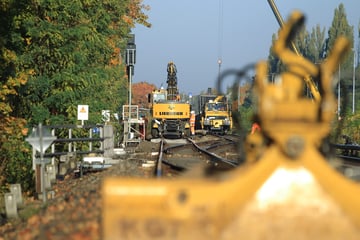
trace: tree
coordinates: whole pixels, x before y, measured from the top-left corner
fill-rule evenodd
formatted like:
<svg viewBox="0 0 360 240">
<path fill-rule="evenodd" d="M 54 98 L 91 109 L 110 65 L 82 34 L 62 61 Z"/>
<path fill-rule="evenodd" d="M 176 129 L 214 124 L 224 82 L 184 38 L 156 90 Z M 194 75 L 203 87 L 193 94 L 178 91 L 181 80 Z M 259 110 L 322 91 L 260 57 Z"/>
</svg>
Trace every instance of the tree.
<svg viewBox="0 0 360 240">
<path fill-rule="evenodd" d="M 100 3 L 96 1 L 72 1 L 65 4 L 61 1 L 47 1 L 35 2 L 30 6 L 28 15 L 24 19 L 20 27 L 27 30 L 22 36 L 28 40 L 25 52 L 22 56 L 25 66 L 32 66 L 34 73 L 30 78 L 28 84 L 21 88 L 21 100 L 17 105 L 17 109 L 29 119 L 31 124 L 42 122 L 47 124 L 76 123 L 77 105 L 82 104 L 90 104 L 90 114 L 89 123 L 98 123 L 101 119 L 101 110 L 108 109 L 113 112 L 117 110 L 121 104 L 126 101 L 126 95 L 122 95 L 121 88 L 126 85 L 126 78 L 123 67 L 119 68 L 119 62 L 114 59 L 119 59 L 118 48 L 124 48 L 130 28 L 126 16 L 135 14 L 133 4 L 129 1 L 104 1 Z"/>
<path fill-rule="evenodd" d="M 326 53 L 329 54 L 329 53 L 333 47 L 336 40 L 339 36 L 344 36 L 348 38 L 348 39 L 351 43 L 351 47 L 355 46 L 353 45 L 354 40 L 354 35 L 353 26 L 350 26 L 347 20 L 347 17 L 343 3 L 341 3 L 338 8 L 337 7 L 334 11 L 334 16 L 331 27 L 329 28 L 328 33 L 327 44 L 326 49 Z M 344 59 L 344 60 L 341 65 L 341 69 L 346 70 L 352 69 L 352 65 L 353 61 L 352 58 L 352 54 L 348 54 Z"/>
<path fill-rule="evenodd" d="M 120 50 L 125 48 L 128 35 L 132 28 L 137 23 L 150 27 L 146 16 L 143 11 L 150 9 L 142 4 L 142 0 L 115 0 L 97 1 L 93 0 L 83 1 L 39 0 L 41 1 L 5 0 L 0 3 L 0 17 L 1 21 L 0 30 L 0 76 L 1 81 L 0 96 L 0 115 L 2 119 L 0 126 L 0 175 L 13 180 L 10 175 L 2 174 L 11 172 L 15 176 L 21 176 L 20 171 L 25 167 L 24 171 L 29 171 L 28 165 L 21 161 L 31 162 L 28 145 L 25 145 L 24 137 L 27 133 L 26 126 L 36 125 L 40 122 L 46 124 L 55 124 L 76 123 L 77 104 L 90 104 L 89 123 L 97 123 L 101 121 L 101 110 L 108 109 L 116 112 L 127 99 L 127 79 L 124 65 L 119 58 Z M 17 164 L 23 166 L 18 168 L 9 163 L 12 159 L 17 160 Z M 4 184 L 5 178 L 0 178 L 0 185 Z M 10 165 L 14 171 L 6 171 Z"/>
<path fill-rule="evenodd" d="M 325 28 L 321 28 L 319 24 L 317 24 L 315 28 L 312 28 L 312 29 L 309 40 L 308 47 L 308 59 L 312 61 L 313 63 L 318 64 L 322 62 L 325 56 L 325 42 L 326 44 L 325 37 L 325 32 L 326 32 Z"/>
<path fill-rule="evenodd" d="M 295 39 L 294 42 L 301 55 L 305 58 L 309 58 L 309 54 L 310 55 L 308 46 L 310 39 L 310 35 L 304 25 L 297 34 Z"/>
<path fill-rule="evenodd" d="M 360 59 L 360 44 L 358 40 L 357 52 L 357 59 L 356 63 L 357 61 L 357 66 L 359 65 Z M 358 39 L 359 41 L 360 39 L 360 22 L 359 20 L 358 27 Z"/>
<path fill-rule="evenodd" d="M 272 44 L 269 51 L 268 61 L 269 69 L 269 73 L 270 79 L 274 79 L 273 78 L 275 74 L 279 74 L 281 70 L 282 66 L 280 59 L 275 54 L 273 51 L 272 47 L 277 39 L 277 34 L 273 34 L 272 37 Z"/>
<path fill-rule="evenodd" d="M 4 191 L 7 187 L 6 183 L 12 183 L 21 182 L 25 179 L 31 178 L 32 174 L 30 165 L 31 161 L 29 151 L 23 140 L 24 136 L 27 134 L 26 121 L 23 117 L 17 116 L 14 112 L 13 100 L 19 95 L 18 88 L 26 83 L 29 75 L 31 75 L 31 70 L 27 71 L 21 66 L 17 53 L 23 51 L 22 45 L 17 42 L 17 35 L 13 33 L 16 26 L 17 14 L 24 11 L 24 7 L 20 1 L 3 1 L 0 5 L 0 20 L 1 18 L 0 32 L 0 112 L 0 192 Z M 31 185 L 25 183 L 22 189 L 27 190 Z"/>
<path fill-rule="evenodd" d="M 314 29 L 313 27 L 310 34 L 305 28 L 301 29 L 301 30 L 296 37 L 294 42 L 301 55 L 316 64 L 320 63 L 323 59 L 325 55 L 324 50 L 325 52 L 325 28 L 321 28 L 318 24 Z M 268 59 L 269 65 L 269 74 L 273 79 L 273 74 L 281 72 L 284 68 L 279 58 L 275 56 L 271 48 Z M 275 34 L 272 37 L 272 44 L 278 38 Z"/>
<path fill-rule="evenodd" d="M 152 92 L 152 91 L 156 89 L 156 85 L 145 82 L 140 82 L 138 83 L 132 84 L 132 104 L 135 104 L 142 108 L 147 108 L 148 104 L 148 94 Z"/>
</svg>

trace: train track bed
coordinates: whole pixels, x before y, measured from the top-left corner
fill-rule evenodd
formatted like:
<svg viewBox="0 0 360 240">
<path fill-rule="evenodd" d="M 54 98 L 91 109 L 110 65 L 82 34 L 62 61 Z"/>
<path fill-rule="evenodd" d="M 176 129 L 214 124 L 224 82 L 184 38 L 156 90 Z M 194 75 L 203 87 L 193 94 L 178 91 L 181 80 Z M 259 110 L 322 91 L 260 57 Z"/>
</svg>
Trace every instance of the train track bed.
<svg viewBox="0 0 360 240">
<path fill-rule="evenodd" d="M 236 149 L 237 145 L 236 139 L 229 139 L 222 136 L 216 136 L 209 135 L 205 136 L 196 136 L 192 138 L 173 140 L 166 139 L 162 140 L 163 144 L 162 156 L 159 156 L 159 160 L 160 164 L 169 166 L 178 171 L 185 171 L 190 170 L 199 166 L 206 167 L 210 167 L 219 170 L 227 170 L 232 169 L 237 166 L 239 157 L 238 152 Z"/>
<path fill-rule="evenodd" d="M 49 199 L 44 206 L 41 201 L 28 197 L 25 201 L 24 207 L 19 210 L 19 219 L 5 220 L 3 212 L 0 216 L 0 239 L 82 239 L 93 240 L 101 239 L 101 217 L 102 205 L 101 186 L 102 180 L 106 177 L 114 176 L 144 178 L 155 178 L 156 161 L 159 157 L 160 140 L 151 142 L 145 141 L 140 143 L 137 147 L 132 149 L 125 155 L 118 159 L 118 164 L 101 171 L 89 173 L 80 178 L 72 175 L 68 175 L 61 181 L 57 181 L 53 188 L 55 195 L 53 199 Z M 199 153 L 190 143 L 184 140 L 166 140 L 166 147 L 175 146 L 179 147 L 169 148 L 164 155 L 166 160 L 170 162 L 174 162 L 178 164 L 188 162 L 192 168 L 187 171 L 180 171 L 168 164 L 162 164 L 162 173 L 161 178 L 192 177 L 208 174 L 203 172 L 204 167 L 213 169 L 213 165 L 210 157 L 203 153 Z M 212 151 L 223 158 L 234 160 L 238 157 L 238 153 L 231 152 L 231 148 L 236 149 L 232 144 L 225 145 L 226 141 L 219 136 L 208 136 L 197 136 L 191 139 L 201 147 Z M 343 164 L 337 168 L 341 168 L 345 175 L 358 175 L 359 166 L 355 169 L 345 170 L 355 165 Z M 230 138 L 236 142 L 237 137 L 231 136 L 222 136 L 226 138 Z M 223 142 L 222 146 L 215 146 L 218 141 Z M 181 143 L 188 146 L 180 147 Z M 235 156 L 230 158 L 231 153 Z"/>
<path fill-rule="evenodd" d="M 57 180 L 52 189 L 54 196 L 48 199 L 45 205 L 41 200 L 30 197 L 24 198 L 24 206 L 18 210 L 19 217 L 15 219 L 6 219 L 3 211 L 0 212 L 0 240 L 15 239 L 49 239 L 60 240 L 64 239 L 93 240 L 97 240 L 101 239 L 101 224 L 102 202 L 101 188 L 102 180 L 107 177 L 119 176 L 123 177 L 154 178 L 154 167 L 151 167 L 151 161 L 155 162 L 157 156 L 151 156 L 157 151 L 158 143 L 143 142 L 138 147 L 133 149 L 127 154 L 118 159 L 118 163 L 101 171 L 89 172 L 80 177 L 73 174 L 66 175 L 63 180 Z M 174 177 L 170 174 L 166 174 L 162 177 Z"/>
<path fill-rule="evenodd" d="M 156 162 L 159 156 L 159 152 L 160 140 L 151 142 L 147 141 L 142 142 L 135 148 L 131 149 L 128 154 L 118 159 L 118 164 L 101 171 L 89 173 L 84 175 L 80 178 L 73 175 L 68 175 L 61 181 L 57 181 L 53 188 L 55 196 L 44 205 L 42 201 L 31 198 L 26 198 L 24 206 L 18 211 L 19 219 L 6 220 L 3 213 L 0 214 L 0 240 L 7 239 L 77 239 L 97 240 L 101 238 L 101 218 L 102 206 L 101 183 L 104 178 L 114 176 L 144 178 L 154 178 L 156 166 Z M 185 144 L 190 146 L 182 148 L 180 147 L 170 148 L 166 154 L 166 159 L 173 162 L 188 161 L 193 168 L 188 171 L 180 171 L 176 170 L 171 166 L 166 164 L 162 164 L 162 173 L 161 178 L 192 177 L 199 177 L 200 174 L 204 175 L 203 168 L 204 166 L 209 168 L 211 161 L 204 153 L 200 153 L 192 148 L 185 140 L 177 141 L 167 141 L 167 146 L 173 146 Z M 217 154 L 223 157 L 229 156 L 230 146 L 228 151 L 223 150 L 224 146 L 220 147 L 214 147 L 214 141 L 225 141 L 219 139 L 219 136 L 208 136 L 204 137 L 196 136 L 193 140 L 200 146 L 204 148 L 209 147 L 212 151 L 218 149 Z M 343 172 L 349 175 L 356 174 L 358 170 L 346 170 L 347 165 L 342 165 Z M 191 162 L 196 160 L 200 162 L 197 164 Z M 235 157 L 230 159 L 236 159 L 238 153 L 234 154 Z M 236 137 L 230 136 L 224 136 L 228 137 L 236 139 Z"/>
<path fill-rule="evenodd" d="M 163 156 L 162 163 L 180 171 L 184 171 L 193 167 L 201 162 L 205 160 L 204 156 L 194 151 L 192 144 L 184 139 L 180 141 L 165 140 L 164 145 L 163 152 Z"/>
<path fill-rule="evenodd" d="M 332 166 L 334 166 L 335 169 L 348 178 L 358 182 L 360 181 L 360 161 L 341 159 L 342 158 L 337 158 L 331 162 Z"/>
</svg>

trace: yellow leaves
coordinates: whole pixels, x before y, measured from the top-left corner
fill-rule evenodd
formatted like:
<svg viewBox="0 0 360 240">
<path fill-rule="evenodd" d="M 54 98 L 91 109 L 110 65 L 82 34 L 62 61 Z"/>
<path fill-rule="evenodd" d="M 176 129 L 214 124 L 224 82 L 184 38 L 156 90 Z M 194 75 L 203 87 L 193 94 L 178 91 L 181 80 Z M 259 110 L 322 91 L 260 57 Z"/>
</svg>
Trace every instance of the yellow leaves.
<svg viewBox="0 0 360 240">
<path fill-rule="evenodd" d="M 26 45 L 30 45 L 31 43 L 31 37 L 27 37 L 29 38 L 25 38 Z"/>
<path fill-rule="evenodd" d="M 6 62 L 10 63 L 11 62 L 15 61 L 17 57 L 15 52 L 8 49 L 3 49 L 3 59 L 7 61 Z"/>
<path fill-rule="evenodd" d="M 120 48 L 115 47 L 113 51 L 113 53 L 110 60 L 109 64 L 110 66 L 114 66 L 120 64 L 120 57 L 119 59 L 120 52 Z"/>
<path fill-rule="evenodd" d="M 19 85 L 19 80 L 15 78 L 9 77 L 7 82 L 5 87 L 4 85 L 3 88 L 4 89 L 13 89 L 13 87 L 15 87 Z M 11 93 L 15 94 L 12 92 L 11 92 Z"/>
<path fill-rule="evenodd" d="M 109 62 L 109 65 L 114 66 L 119 64 L 119 58 L 111 58 Z"/>
<path fill-rule="evenodd" d="M 17 93 L 15 89 L 15 87 L 17 87 L 26 83 L 28 78 L 28 74 L 26 73 L 20 73 L 17 78 L 9 77 L 7 81 L 2 87 L 0 90 L 0 96 L 4 96 L 12 94 L 13 95 L 17 95 Z"/>
<path fill-rule="evenodd" d="M 32 76 L 35 75 L 35 70 L 34 69 L 30 69 L 29 71 L 28 69 L 28 74 Z"/>
<path fill-rule="evenodd" d="M 0 90 L 0 96 L 1 100 L 2 100 L 4 101 L 7 95 L 11 94 L 12 92 L 7 85 L 3 85 L 1 89 Z"/>
<path fill-rule="evenodd" d="M 13 128 L 11 127 L 4 127 L 3 130 L 4 133 L 7 134 L 11 134 L 13 132 Z"/>
<path fill-rule="evenodd" d="M 146 20 L 148 20 L 148 16 L 142 11 L 148 11 L 150 10 L 150 6 L 142 4 L 143 1 L 141 0 L 132 0 L 134 1 L 130 1 L 128 7 L 128 15 L 124 15 L 122 18 L 122 20 L 126 23 L 130 25 L 128 26 L 134 27 L 135 25 L 135 23 L 141 24 L 147 27 L 151 27 L 151 24 Z"/>
<path fill-rule="evenodd" d="M 36 72 L 32 69 L 30 70 L 26 71 L 28 72 L 23 72 L 19 74 L 17 80 L 18 80 L 16 84 L 18 84 L 15 86 L 23 85 L 27 83 L 28 78 L 30 75 L 34 75 L 35 73 Z"/>
<path fill-rule="evenodd" d="M 130 17 L 126 15 L 123 15 L 122 18 L 123 21 L 127 24 L 131 26 L 134 26 L 133 19 Z"/>
<path fill-rule="evenodd" d="M 12 113 L 12 110 L 10 106 L 6 103 L 4 102 L 0 102 L 0 113 L 3 115 L 8 115 L 11 111 Z M 1 97 L 2 100 L 5 100 L 3 99 L 5 98 Z"/>
<path fill-rule="evenodd" d="M 29 129 L 28 128 L 25 128 L 21 129 L 21 132 L 23 136 L 27 136 L 28 135 Z"/>
<path fill-rule="evenodd" d="M 0 142 L 5 141 L 9 141 L 11 137 L 12 140 L 13 139 L 18 138 L 16 139 L 21 139 L 28 134 L 28 129 L 25 127 L 26 121 L 25 119 L 17 118 L 9 116 L 7 116 L 1 119 L 3 120 L 0 123 L 0 133 L 2 137 L 6 137 L 0 140 Z M 14 146 L 15 148 L 18 146 Z"/>
<path fill-rule="evenodd" d="M 29 76 L 35 74 L 35 72 L 32 68 L 30 71 L 24 72 L 19 73 L 17 77 L 16 78 L 10 77 L 9 76 L 5 84 L 3 85 L 2 86 L 0 90 L 0 97 L 3 101 L 7 95 L 17 95 L 15 88 L 20 86 L 26 84 Z"/>
</svg>

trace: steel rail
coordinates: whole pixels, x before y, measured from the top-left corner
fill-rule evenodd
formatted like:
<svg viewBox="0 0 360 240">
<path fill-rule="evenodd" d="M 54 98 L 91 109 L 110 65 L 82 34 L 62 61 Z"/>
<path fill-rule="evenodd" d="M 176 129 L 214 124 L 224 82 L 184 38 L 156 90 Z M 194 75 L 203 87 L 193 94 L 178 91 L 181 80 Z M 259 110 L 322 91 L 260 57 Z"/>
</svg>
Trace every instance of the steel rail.
<svg viewBox="0 0 360 240">
<path fill-rule="evenodd" d="M 237 162 L 224 158 L 199 146 L 199 145 L 195 143 L 195 141 L 190 138 L 187 138 L 188 141 L 192 143 L 195 148 L 199 151 L 206 154 L 212 158 L 210 160 L 215 163 L 219 163 L 222 162 L 232 167 L 234 167 L 238 166 Z"/>
<path fill-rule="evenodd" d="M 162 167 L 163 151 L 164 143 L 164 139 L 162 138 L 160 142 L 160 146 L 159 155 L 156 168 L 156 174 L 155 174 L 158 178 L 162 176 Z"/>
</svg>

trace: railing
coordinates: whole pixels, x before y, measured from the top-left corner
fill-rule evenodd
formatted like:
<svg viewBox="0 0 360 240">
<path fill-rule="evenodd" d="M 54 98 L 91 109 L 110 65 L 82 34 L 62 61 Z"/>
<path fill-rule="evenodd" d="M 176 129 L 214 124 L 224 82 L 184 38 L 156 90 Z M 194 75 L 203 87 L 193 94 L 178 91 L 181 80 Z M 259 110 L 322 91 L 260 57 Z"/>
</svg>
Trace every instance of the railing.
<svg viewBox="0 0 360 240">
<path fill-rule="evenodd" d="M 93 154 L 100 155 L 105 158 L 109 158 L 113 157 L 114 151 L 114 138 L 113 127 L 110 125 L 58 125 L 54 126 L 45 126 L 50 130 L 52 135 L 57 137 L 50 146 L 43 156 L 46 160 L 47 163 L 55 167 L 55 173 L 58 178 L 62 178 L 70 172 L 74 171 L 79 165 L 81 166 L 83 157 L 81 155 Z M 39 159 L 39 152 L 33 151 L 33 169 L 37 172 L 39 167 L 36 160 Z M 67 137 L 63 137 L 66 133 L 67 129 Z"/>
<path fill-rule="evenodd" d="M 102 154 L 106 157 L 110 157 L 113 155 L 114 143 L 114 138 L 113 129 L 111 125 L 58 125 L 54 126 L 46 126 L 51 129 L 53 136 L 57 136 L 56 131 L 67 129 L 68 131 L 68 136 L 60 138 L 59 135 L 53 142 L 49 151 L 44 154 L 44 157 L 47 158 L 59 157 L 63 155 L 67 155 L 69 153 L 74 153 L 77 155 L 83 155 L 92 153 L 97 154 Z M 87 130 L 74 134 L 74 130 L 79 129 Z M 63 145 L 67 143 L 67 147 L 68 151 L 63 151 L 67 148 Z M 87 147 L 82 143 L 88 143 Z M 60 146 L 62 150 L 57 150 Z M 76 135 L 81 135 L 81 137 L 77 137 Z M 98 145 L 94 145 L 95 142 Z"/>
<path fill-rule="evenodd" d="M 330 146 L 338 151 L 335 152 L 337 157 L 345 160 L 357 162 L 358 160 L 360 164 L 360 156 L 359 152 L 360 150 L 360 145 L 354 144 L 331 144 Z"/>
</svg>

